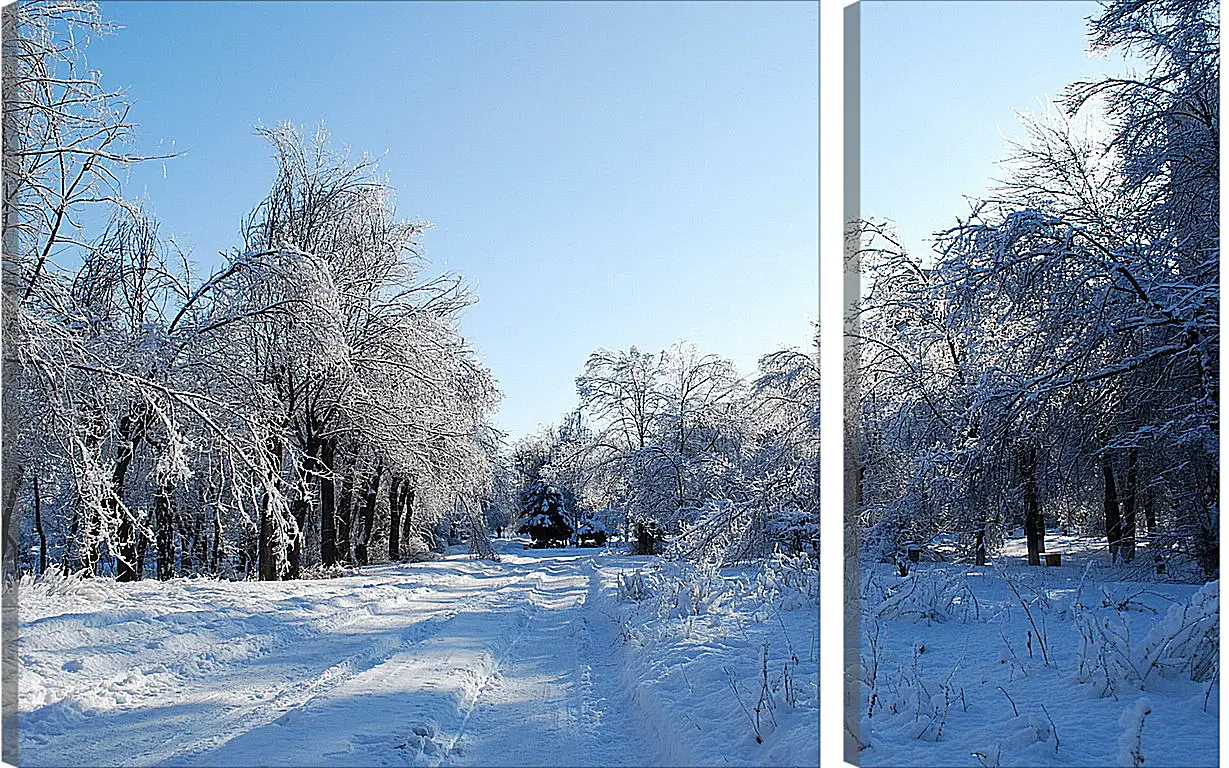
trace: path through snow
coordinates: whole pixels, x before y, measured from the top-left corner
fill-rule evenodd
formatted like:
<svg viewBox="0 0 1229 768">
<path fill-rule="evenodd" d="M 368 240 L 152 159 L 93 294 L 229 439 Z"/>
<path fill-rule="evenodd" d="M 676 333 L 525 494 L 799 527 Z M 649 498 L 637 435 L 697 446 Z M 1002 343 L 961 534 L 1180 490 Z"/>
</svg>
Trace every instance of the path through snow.
<svg viewBox="0 0 1229 768">
<path fill-rule="evenodd" d="M 273 583 L 232 583 L 195 579 L 122 585 L 103 579 L 34 585 L 21 596 L 20 751 L 24 765 L 118 764 L 123 765 L 661 765 L 688 753 L 663 723 L 641 711 L 620 667 L 620 625 L 597 598 L 619 568 L 640 563 L 640 559 L 571 550 L 534 551 L 503 541 L 502 561 L 494 564 L 455 555 L 437 562 L 370 567 L 361 575 L 329 580 Z"/>
</svg>

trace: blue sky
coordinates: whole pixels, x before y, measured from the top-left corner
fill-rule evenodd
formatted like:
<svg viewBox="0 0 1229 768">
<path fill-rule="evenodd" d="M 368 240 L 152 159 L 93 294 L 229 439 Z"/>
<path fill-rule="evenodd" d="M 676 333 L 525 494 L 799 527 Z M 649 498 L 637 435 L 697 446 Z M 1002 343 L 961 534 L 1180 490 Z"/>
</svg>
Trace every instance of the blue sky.
<svg viewBox="0 0 1229 768">
<path fill-rule="evenodd" d="M 326 124 L 334 141 L 377 156 L 398 193 L 400 214 L 432 222 L 424 247 L 434 267 L 463 273 L 481 298 L 463 317 L 462 329 L 499 381 L 506 398 L 496 423 L 516 437 L 557 418 L 576 404 L 574 379 L 597 347 L 660 349 L 681 338 L 732 359 L 748 374 L 759 356 L 782 346 L 808 344 L 818 309 L 818 5 L 814 3 L 704 3 L 102 2 L 102 13 L 125 29 L 91 43 L 86 55 L 110 87 L 128 88 L 143 151 L 181 151 L 187 155 L 133 171 L 128 194 L 146 196 L 163 227 L 204 266 L 239 244 L 239 223 L 266 191 L 274 173 L 269 150 L 251 131 L 256 123 Z"/>
<path fill-rule="evenodd" d="M 970 208 L 963 196 L 982 197 L 1004 173 L 997 163 L 1011 154 L 1006 138 L 1022 138 L 1017 112 L 1039 112 L 1072 81 L 1122 71 L 1123 58 L 1090 58 L 1087 54 L 1086 17 L 1099 13 L 1097 3 L 1042 0 L 1002 2 L 867 0 L 861 4 L 861 216 L 894 219 L 906 245 L 913 253 L 930 252 L 930 234 L 954 225 L 958 216 L 967 216 Z"/>
</svg>

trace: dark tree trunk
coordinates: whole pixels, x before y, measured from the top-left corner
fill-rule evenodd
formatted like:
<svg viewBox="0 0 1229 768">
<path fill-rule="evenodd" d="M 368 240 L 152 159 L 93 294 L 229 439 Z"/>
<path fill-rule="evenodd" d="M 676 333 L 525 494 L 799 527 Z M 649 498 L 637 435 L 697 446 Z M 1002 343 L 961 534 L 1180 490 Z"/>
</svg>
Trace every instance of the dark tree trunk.
<svg viewBox="0 0 1229 768">
<path fill-rule="evenodd" d="M 983 527 L 975 533 L 974 552 L 975 564 L 978 566 L 987 566 L 987 550 L 985 540 L 985 531 Z"/>
<path fill-rule="evenodd" d="M 156 545 L 156 560 L 157 580 L 164 581 L 173 578 L 175 573 L 174 562 L 175 551 L 174 544 L 174 518 L 172 502 L 173 485 L 166 482 L 155 496 L 154 510 Z"/>
<path fill-rule="evenodd" d="M 210 547 L 209 537 L 205 520 L 198 516 L 193 523 L 193 553 L 194 567 L 197 573 L 207 572 Z"/>
<path fill-rule="evenodd" d="M 6 485 L 4 489 L 3 512 L 3 559 L 5 573 L 15 578 L 19 574 L 18 553 L 13 514 L 17 504 L 18 496 L 25 467 L 8 459 L 16 453 L 10 449 L 5 449 L 4 454 L 6 468 L 11 467 L 5 474 L 10 476 L 5 477 Z M 11 427 L 12 418 L 5 418 L 6 427 Z"/>
<path fill-rule="evenodd" d="M 216 504 L 213 509 L 213 537 L 210 555 L 209 569 L 211 574 L 217 574 L 221 563 L 223 552 L 223 527 L 221 517 L 221 504 Z"/>
<path fill-rule="evenodd" d="M 289 580 L 301 578 L 304 555 L 303 549 L 308 515 L 310 511 L 310 478 L 315 471 L 317 454 L 319 449 L 319 441 L 313 437 L 308 437 L 305 449 L 297 470 L 298 486 L 290 508 L 296 525 L 296 529 L 289 555 L 289 565 L 285 578 Z"/>
<path fill-rule="evenodd" d="M 400 506 L 402 497 L 401 490 L 403 480 L 395 475 L 391 475 L 388 496 L 389 500 L 390 518 L 388 541 L 388 553 L 390 560 L 395 561 L 400 558 L 400 543 L 401 511 Z"/>
<path fill-rule="evenodd" d="M 348 563 L 353 560 L 351 548 L 352 511 L 354 507 L 354 483 L 357 470 L 353 460 L 343 476 L 340 497 L 337 505 L 336 526 L 336 553 L 338 562 Z"/>
<path fill-rule="evenodd" d="M 258 575 L 260 580 L 278 580 L 281 576 L 278 565 L 282 554 L 278 551 L 282 546 L 282 542 L 273 540 L 276 528 L 274 520 L 272 492 L 266 488 L 261 501 L 258 540 Z M 276 477 L 281 465 L 283 446 L 280 440 L 275 438 L 268 441 L 266 448 L 266 480 L 271 484 L 276 483 Z"/>
<path fill-rule="evenodd" d="M 72 550 L 75 543 L 79 543 L 78 540 L 80 521 L 80 510 L 74 510 L 70 524 L 68 536 L 67 535 L 61 557 L 62 574 L 67 577 L 70 574 L 74 560 L 72 556 Z M 79 560 L 77 561 L 78 567 L 80 566 Z"/>
<path fill-rule="evenodd" d="M 138 579 L 143 578 L 143 570 L 149 542 L 147 537 L 139 528 L 136 533 L 137 537 L 137 549 L 136 570 Z"/>
<path fill-rule="evenodd" d="M 377 502 L 380 483 L 383 472 L 383 465 L 378 463 L 369 478 L 365 489 L 364 500 L 360 515 L 358 539 L 355 548 L 355 558 L 358 565 L 367 565 L 369 561 L 369 547 L 374 524 L 375 510 Z"/>
<path fill-rule="evenodd" d="M 637 542 L 636 543 L 635 554 L 640 555 L 650 555 L 654 554 L 655 542 L 655 536 L 648 526 L 642 523 L 636 523 L 635 526 Z"/>
<path fill-rule="evenodd" d="M 125 414 L 120 420 L 118 445 L 112 480 L 112 497 L 107 499 L 107 506 L 113 516 L 118 512 L 126 474 L 134 457 L 136 447 L 140 440 L 141 434 L 137 418 L 132 414 Z M 138 554 L 138 545 L 135 524 L 131 511 L 123 510 L 117 529 L 118 544 L 114 553 L 117 558 L 117 581 L 122 582 L 134 581 L 141 575 L 137 566 Z"/>
<path fill-rule="evenodd" d="M 336 490 L 336 479 L 334 474 L 335 464 L 336 439 L 330 438 L 322 441 L 320 448 L 320 463 L 323 471 L 319 480 L 321 512 L 320 532 L 321 565 L 328 566 L 334 565 L 337 560 Z"/>
<path fill-rule="evenodd" d="M 1040 566 L 1040 554 L 1043 550 L 1044 528 L 1044 521 L 1040 512 L 1036 479 L 1036 446 L 1029 446 L 1021 456 L 1020 467 L 1023 483 L 1024 526 L 1026 538 L 1028 565 Z"/>
<path fill-rule="evenodd" d="M 1137 463 L 1139 450 L 1135 447 L 1128 449 L 1126 478 L 1122 504 L 1121 539 L 1120 549 L 1121 557 L 1124 562 L 1131 562 L 1135 554 L 1136 538 Z"/>
<path fill-rule="evenodd" d="M 185 575 L 199 573 L 200 554 L 200 532 L 199 519 L 176 516 L 175 522 L 179 536 L 179 557 L 178 572 Z"/>
<path fill-rule="evenodd" d="M 301 574 L 303 553 L 304 529 L 309 508 L 308 500 L 300 487 L 291 504 L 291 513 L 295 523 L 295 529 L 288 554 L 288 563 L 283 577 L 288 580 L 300 579 Z"/>
<path fill-rule="evenodd" d="M 1205 580 L 1212 581 L 1219 578 L 1219 521 L 1217 512 L 1219 501 L 1219 470 L 1216 463 L 1204 464 L 1209 458 L 1202 455 L 1196 463 L 1201 464 L 1200 474 L 1204 474 L 1207 479 L 1197 499 L 1196 518 L 1193 522 L 1194 526 L 1194 553 L 1202 571 Z"/>
<path fill-rule="evenodd" d="M 260 580 L 269 581 L 277 580 L 278 576 L 273 549 L 273 529 L 272 514 L 269 508 L 271 502 L 267 494 L 262 502 L 259 527 L 258 558 L 258 572 Z"/>
<path fill-rule="evenodd" d="M 418 534 L 414 530 L 414 485 L 406 479 L 406 488 L 402 497 L 401 532 L 401 541 L 409 543 L 409 538 Z M 423 542 L 426 546 L 430 547 L 430 542 Z"/>
<path fill-rule="evenodd" d="M 1102 455 L 1102 469 L 1104 477 L 1104 512 L 1107 540 L 1112 563 L 1118 558 L 1121 535 L 1121 523 L 1119 513 L 1119 505 L 1113 468 L 1110 454 L 1108 452 Z"/>
<path fill-rule="evenodd" d="M 32 478 L 33 486 L 34 520 L 36 529 L 39 539 L 39 568 L 38 572 L 40 575 L 46 571 L 48 567 L 47 556 L 47 542 L 41 516 L 41 503 L 39 477 L 36 475 Z"/>
</svg>

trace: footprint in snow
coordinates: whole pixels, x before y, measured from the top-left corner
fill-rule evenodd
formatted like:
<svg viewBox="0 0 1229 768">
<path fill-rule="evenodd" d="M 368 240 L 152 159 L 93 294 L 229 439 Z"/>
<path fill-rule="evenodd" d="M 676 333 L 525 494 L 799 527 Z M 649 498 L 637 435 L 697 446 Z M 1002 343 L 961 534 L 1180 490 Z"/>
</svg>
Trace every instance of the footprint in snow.
<svg viewBox="0 0 1229 768">
<path fill-rule="evenodd" d="M 441 755 L 447 751 L 447 747 L 443 742 L 439 734 L 437 725 L 432 720 L 412 727 L 410 734 L 405 742 L 397 747 L 407 751 L 429 757 L 435 757 Z M 460 749 L 454 748 L 453 753 L 460 754 Z"/>
<path fill-rule="evenodd" d="M 68 672 L 78 672 L 84 668 L 83 660 L 75 659 L 65 662 L 62 666 L 62 670 Z"/>
</svg>

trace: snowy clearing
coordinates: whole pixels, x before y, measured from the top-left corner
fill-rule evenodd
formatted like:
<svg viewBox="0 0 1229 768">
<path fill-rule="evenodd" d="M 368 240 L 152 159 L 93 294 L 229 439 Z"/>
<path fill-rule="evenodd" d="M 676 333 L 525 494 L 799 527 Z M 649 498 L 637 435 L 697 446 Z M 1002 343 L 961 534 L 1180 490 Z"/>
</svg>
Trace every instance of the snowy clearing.
<svg viewBox="0 0 1229 768">
<path fill-rule="evenodd" d="M 1023 542 L 1010 542 L 999 562 L 983 568 L 942 563 L 918 563 L 902 578 L 893 564 L 864 565 L 862 572 L 860 733 L 862 766 L 1214 766 L 1218 764 L 1219 669 L 1218 664 L 1218 581 L 1206 585 L 1127 581 L 1138 569 L 1107 566 L 1093 543 L 1066 536 L 1061 543 L 1074 565 L 1030 568 L 1019 563 Z"/>
<path fill-rule="evenodd" d="M 317 581 L 236 582 L 196 579 L 120 584 L 108 579 L 23 581 L 20 599 L 20 756 L 24 765 L 63 765 L 102 761 L 120 765 L 818 765 L 818 580 L 782 559 L 763 568 L 725 569 L 719 574 L 600 550 L 522 550 L 520 541 L 502 541 L 500 562 L 476 561 L 458 552 L 436 562 L 369 567 L 360 575 Z M 757 744 L 754 708 L 763 705 Z"/>
</svg>

